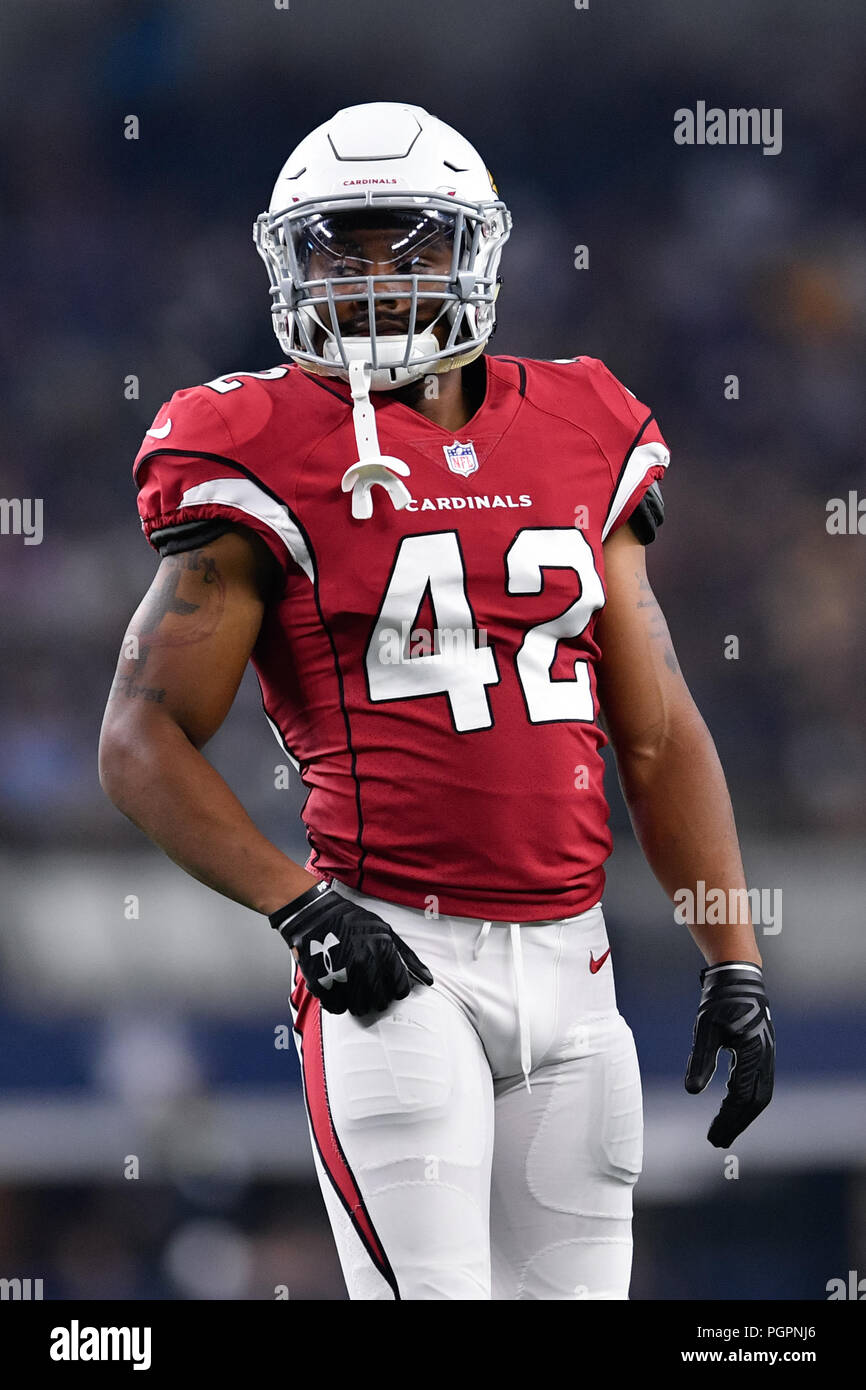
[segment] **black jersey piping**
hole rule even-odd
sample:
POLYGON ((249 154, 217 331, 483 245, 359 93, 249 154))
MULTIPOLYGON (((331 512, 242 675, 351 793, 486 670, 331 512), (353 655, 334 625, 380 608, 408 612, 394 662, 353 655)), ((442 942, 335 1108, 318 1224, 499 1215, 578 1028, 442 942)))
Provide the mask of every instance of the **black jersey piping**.
POLYGON ((518 367, 519 373, 519 395, 524 398, 526 394, 527 378, 526 369, 524 363, 518 359, 514 359, 503 357, 495 360, 510 362, 518 367))
POLYGON ((339 400, 345 405, 351 407, 353 403, 351 398, 347 400, 342 394, 333 387, 329 385, 318 376, 309 372, 305 372, 305 376, 313 383, 317 385, 339 400))
POLYGON ((290 746, 280 723, 272 713, 268 710, 259 672, 254 668, 259 690, 263 712, 271 727, 277 734, 279 743, 287 755, 295 764, 299 779, 306 792, 305 798, 299 814, 304 827, 305 835, 310 851, 313 857, 312 863, 315 867, 318 863, 320 851, 312 842, 309 827, 303 819, 305 809, 313 790, 312 786, 305 779, 302 767, 309 767, 290 746))
MULTIPOLYGON (((182 449, 164 448, 157 448, 142 457, 136 465, 132 476, 139 490, 141 486, 138 482, 138 474, 143 465, 153 457, 161 455, 198 458, 227 465, 235 469, 254 483, 273 500, 283 506, 292 514, 290 509, 283 499, 249 469, 237 461, 224 455, 208 452, 193 448, 182 449)), ((298 520, 293 515, 293 520, 298 520)))
POLYGON ((610 502, 605 519, 605 525, 610 516, 611 510, 628 463, 642 436, 655 417, 651 410, 632 441, 625 455, 613 487, 610 502))

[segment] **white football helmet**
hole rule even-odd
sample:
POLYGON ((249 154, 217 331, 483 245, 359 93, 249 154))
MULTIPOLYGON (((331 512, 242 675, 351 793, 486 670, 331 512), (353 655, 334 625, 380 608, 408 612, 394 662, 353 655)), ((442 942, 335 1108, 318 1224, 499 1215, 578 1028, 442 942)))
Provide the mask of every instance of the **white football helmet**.
POLYGON ((390 390, 425 374, 460 367, 480 354, 494 327, 500 254, 511 230, 511 217, 478 153, 460 134, 419 107, 382 101, 346 108, 308 135, 289 157, 276 182, 268 211, 257 217, 253 230, 255 244, 269 271, 274 331, 286 355, 309 370, 348 379, 351 361, 367 363, 370 390, 390 390), (377 308, 385 331, 377 331, 377 308))

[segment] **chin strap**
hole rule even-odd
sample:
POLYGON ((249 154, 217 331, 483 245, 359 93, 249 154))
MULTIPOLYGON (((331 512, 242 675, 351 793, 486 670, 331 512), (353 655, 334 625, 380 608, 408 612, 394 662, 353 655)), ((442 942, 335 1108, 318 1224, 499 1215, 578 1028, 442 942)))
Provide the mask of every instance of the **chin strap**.
POLYGON ((369 397, 371 370, 363 360, 354 360, 349 363, 349 378, 353 403, 353 422, 359 458, 343 475, 341 484, 343 492, 352 492, 352 516, 357 519, 369 519, 373 514, 372 487, 378 483, 386 490, 394 507, 399 510, 413 499, 409 490, 396 474, 409 477, 410 468, 400 459, 380 454, 374 408, 369 397))

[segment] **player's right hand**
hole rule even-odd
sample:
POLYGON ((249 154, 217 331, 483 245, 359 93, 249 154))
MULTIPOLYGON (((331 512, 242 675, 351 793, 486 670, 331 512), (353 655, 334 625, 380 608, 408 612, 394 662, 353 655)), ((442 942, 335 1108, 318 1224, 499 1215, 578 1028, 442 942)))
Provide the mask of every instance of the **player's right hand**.
POLYGON ((296 948, 298 964, 310 992, 321 1001, 322 1007, 332 1013, 362 1015, 386 1009, 390 1002, 408 996, 413 980, 431 986, 434 978, 426 966, 383 919, 343 897, 327 884, 320 882, 268 918, 291 948, 296 948))

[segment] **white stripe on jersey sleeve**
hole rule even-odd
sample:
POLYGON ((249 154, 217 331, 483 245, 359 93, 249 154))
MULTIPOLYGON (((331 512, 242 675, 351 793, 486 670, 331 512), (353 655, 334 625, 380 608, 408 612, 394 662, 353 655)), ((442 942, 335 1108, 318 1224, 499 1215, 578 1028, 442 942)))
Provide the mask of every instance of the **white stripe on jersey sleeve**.
POLYGON ((607 518, 602 533, 603 542, 623 509, 649 469, 655 465, 668 466, 670 459, 669 451, 659 442, 651 442, 639 446, 632 452, 612 499, 607 518))
POLYGON ((255 517, 274 531, 283 543, 292 559, 304 570, 311 582, 314 582, 314 568, 307 546, 297 526, 291 518, 287 509, 270 497, 253 482, 245 478, 216 478, 187 489, 181 498, 180 509, 205 504, 223 505, 255 517))

